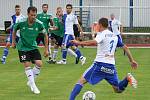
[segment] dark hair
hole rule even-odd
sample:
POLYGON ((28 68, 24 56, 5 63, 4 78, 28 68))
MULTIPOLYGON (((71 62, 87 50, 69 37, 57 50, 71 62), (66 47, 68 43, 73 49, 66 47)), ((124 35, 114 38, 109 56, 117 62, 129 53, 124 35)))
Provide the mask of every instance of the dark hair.
POLYGON ((42 7, 47 6, 48 8, 48 4, 43 4, 42 7))
POLYGON ((67 3, 66 8, 69 7, 73 8, 72 4, 68 4, 67 3))
POLYGON ((20 5, 15 5, 15 8, 20 8, 20 5))
POLYGON ((108 26, 108 19, 106 18, 102 18, 100 19, 99 20, 99 24, 100 24, 105 28, 109 27, 108 26))
POLYGON ((28 7, 27 12, 30 13, 30 11, 37 12, 37 8, 35 7, 28 7))

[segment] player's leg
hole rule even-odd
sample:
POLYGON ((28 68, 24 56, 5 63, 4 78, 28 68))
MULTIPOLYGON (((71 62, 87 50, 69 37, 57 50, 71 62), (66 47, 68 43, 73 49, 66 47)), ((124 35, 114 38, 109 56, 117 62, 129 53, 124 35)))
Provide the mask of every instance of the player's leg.
MULTIPOLYGON (((81 64, 84 65, 86 60, 86 57, 83 56, 80 51, 76 46, 72 46, 72 48, 75 52, 77 56, 77 58, 81 60, 81 64)), ((78 63, 78 62, 77 61, 77 63, 78 63)))
POLYGON ((66 60, 68 48, 71 46, 69 45, 70 39, 70 35, 69 34, 65 34, 63 38, 62 47, 62 60, 58 61, 57 64, 66 64, 66 60))
POLYGON ((83 87, 83 85, 87 83, 86 79, 83 77, 81 77, 74 87, 70 95, 70 99, 68 100, 75 100, 76 97, 80 92, 83 87))
POLYGON ((9 49, 11 45, 12 40, 12 36, 11 35, 9 36, 8 37, 6 41, 6 45, 3 51, 3 56, 2 54, 1 60, 2 64, 5 64, 6 63, 6 59, 9 53, 9 49))
POLYGON ((31 88, 31 92, 32 90, 35 94, 39 94, 40 92, 37 87, 35 83, 34 75, 33 70, 31 67, 31 64, 33 63, 29 62, 33 59, 31 58, 32 52, 30 51, 26 51, 28 52, 22 51, 18 51, 19 55, 20 61, 23 65, 25 69, 25 72, 28 79, 27 85, 31 88))
POLYGON ((76 84, 73 89, 71 93, 70 98, 69 100, 75 100, 76 97, 80 92, 84 85, 85 84, 88 82, 89 83, 93 85, 98 83, 99 82, 104 79, 104 75, 106 74, 101 73, 100 70, 101 67, 103 67, 96 62, 95 62, 90 66, 92 67, 90 67, 85 71, 83 75, 76 84))
POLYGON ((75 57, 76 59, 77 55, 72 49, 68 48, 67 54, 68 53, 70 55, 75 57))

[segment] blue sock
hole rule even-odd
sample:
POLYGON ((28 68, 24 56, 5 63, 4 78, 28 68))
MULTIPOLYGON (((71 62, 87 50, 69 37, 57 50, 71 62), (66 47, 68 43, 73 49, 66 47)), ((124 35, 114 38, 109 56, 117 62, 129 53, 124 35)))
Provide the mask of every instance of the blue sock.
POLYGON ((8 55, 9 51, 8 48, 5 48, 3 52, 3 57, 1 57, 5 60, 8 55))
POLYGON ((70 98, 69 100, 75 100, 75 98, 80 92, 83 86, 81 84, 77 83, 71 93, 70 98))
POLYGON ((67 53, 67 49, 62 49, 62 56, 63 60, 66 60, 67 53))
POLYGON ((119 90, 124 91, 128 84, 128 81, 126 77, 125 79, 119 82, 119 90))
POLYGON ((77 48, 76 47, 75 53, 76 53, 78 58, 80 58, 82 55, 79 49, 77 48))

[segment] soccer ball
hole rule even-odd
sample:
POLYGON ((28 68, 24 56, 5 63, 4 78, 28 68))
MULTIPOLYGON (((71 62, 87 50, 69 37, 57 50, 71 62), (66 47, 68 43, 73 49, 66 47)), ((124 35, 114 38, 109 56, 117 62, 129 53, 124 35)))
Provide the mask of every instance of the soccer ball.
POLYGON ((95 100, 96 98, 96 97, 95 93, 91 91, 86 91, 88 92, 85 92, 83 96, 83 100, 95 100))

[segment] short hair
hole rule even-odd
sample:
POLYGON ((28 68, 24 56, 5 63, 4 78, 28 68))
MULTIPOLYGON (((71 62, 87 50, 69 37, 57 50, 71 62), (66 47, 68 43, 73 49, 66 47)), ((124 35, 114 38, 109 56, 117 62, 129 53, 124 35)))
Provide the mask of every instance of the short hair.
POLYGON ((59 9, 62 9, 62 7, 57 7, 57 11, 59 9))
POLYGON ((48 4, 43 4, 42 7, 47 6, 48 8, 48 4))
POLYGON ((37 13, 37 8, 33 6, 29 7, 28 7, 27 11, 29 14, 31 10, 32 11, 37 13))
POLYGON ((109 27, 108 26, 108 19, 106 18, 102 18, 100 19, 99 20, 99 24, 100 24, 105 28, 109 27))
POLYGON ((67 3, 66 8, 69 7, 73 8, 72 4, 68 4, 67 3))
POLYGON ((20 8, 20 5, 15 5, 15 8, 20 8))

